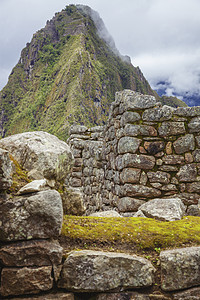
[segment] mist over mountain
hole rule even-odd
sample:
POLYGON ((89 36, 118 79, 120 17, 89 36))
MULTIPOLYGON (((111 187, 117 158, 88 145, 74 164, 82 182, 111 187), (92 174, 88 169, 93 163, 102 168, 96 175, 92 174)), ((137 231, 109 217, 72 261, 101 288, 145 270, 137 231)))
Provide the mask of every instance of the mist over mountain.
MULTIPOLYGON (((73 123, 83 124, 87 126, 101 125, 105 123, 111 102, 114 101, 115 92, 124 89, 131 89, 141 93, 154 95, 159 100, 158 94, 152 89, 139 68, 132 65, 130 59, 126 56, 122 56, 116 48, 115 44, 98 13, 86 6, 78 5, 70 5, 55 15, 53 19, 47 22, 45 27, 34 34, 32 39, 21 52, 21 58, 10 74, 8 83, 0 93, 0 107, 1 111, 0 122, 0 133, 2 137, 16 133, 35 130, 45 130, 65 140, 68 135, 69 128, 73 123)), ((173 106, 181 106, 186 104, 177 99, 160 99, 164 103, 169 102, 173 106)))

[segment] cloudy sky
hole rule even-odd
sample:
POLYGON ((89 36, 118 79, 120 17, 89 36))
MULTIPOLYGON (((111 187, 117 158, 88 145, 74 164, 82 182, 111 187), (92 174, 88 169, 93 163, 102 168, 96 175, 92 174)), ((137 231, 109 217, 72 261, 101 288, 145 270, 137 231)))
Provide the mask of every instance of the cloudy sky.
POLYGON ((167 82, 167 86, 165 86, 166 94, 171 95, 175 93, 181 97, 186 93, 196 94, 200 95, 200 0, 87 0, 71 1, 61 0, 0 0, 0 26, 1 30, 0 41, 0 90, 5 86, 9 74, 16 63, 18 62, 22 48, 31 40, 33 33, 45 26, 46 21, 52 18, 56 12, 61 11, 67 4, 84 4, 88 5, 98 12, 104 21, 107 28, 113 37, 117 47, 122 54, 130 56, 134 66, 139 66, 146 77, 154 88, 158 86, 158 82, 167 82))

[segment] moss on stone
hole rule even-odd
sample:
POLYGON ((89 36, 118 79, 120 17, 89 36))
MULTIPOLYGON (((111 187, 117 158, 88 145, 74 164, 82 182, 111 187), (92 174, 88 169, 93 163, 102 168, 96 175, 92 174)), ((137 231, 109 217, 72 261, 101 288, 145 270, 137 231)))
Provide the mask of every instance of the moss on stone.
POLYGON ((62 235, 68 239, 84 241, 89 241, 93 244, 98 243, 122 244, 122 243, 136 247, 136 249, 147 249, 154 250, 156 247, 161 249, 178 247, 196 244, 196 245, 200 245, 200 228, 199 217, 184 217, 181 221, 167 222, 157 221, 157 220, 146 218, 103 218, 87 217, 65 216, 62 229, 62 235))

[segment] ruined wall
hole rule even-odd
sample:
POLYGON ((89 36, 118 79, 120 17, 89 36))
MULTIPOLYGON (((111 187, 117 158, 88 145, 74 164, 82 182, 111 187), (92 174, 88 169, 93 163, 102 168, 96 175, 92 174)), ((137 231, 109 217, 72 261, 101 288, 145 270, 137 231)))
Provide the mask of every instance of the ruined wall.
POLYGON ((95 211, 115 209, 124 215, 133 215, 143 203, 151 199, 169 197, 177 194, 186 206, 188 214, 199 215, 198 203, 200 187, 200 107, 175 108, 164 106, 157 102, 153 96, 142 95, 128 90, 116 93, 116 99, 111 106, 109 118, 106 126, 89 130, 81 126, 72 127, 72 134, 69 140, 76 159, 74 171, 70 180, 72 185, 82 187, 84 198, 87 205, 87 214, 95 211))

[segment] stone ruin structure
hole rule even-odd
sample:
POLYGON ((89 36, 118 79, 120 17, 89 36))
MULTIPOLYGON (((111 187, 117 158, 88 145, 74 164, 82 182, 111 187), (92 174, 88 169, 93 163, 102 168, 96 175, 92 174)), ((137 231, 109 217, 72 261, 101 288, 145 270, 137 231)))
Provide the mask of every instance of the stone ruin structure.
POLYGON ((89 129, 83 126, 72 127, 69 142, 75 158, 73 165, 73 157, 68 145, 50 134, 42 132, 23 133, 0 140, 0 299, 81 300, 85 299, 108 300, 159 300, 187 300, 200 299, 200 247, 191 247, 161 251, 159 258, 158 273, 149 260, 143 257, 121 253, 85 250, 75 251, 65 254, 58 241, 62 226, 63 216, 63 200, 55 185, 65 179, 70 188, 72 201, 78 212, 88 215, 94 212, 116 210, 123 216, 148 216, 168 221, 182 218, 183 214, 199 215, 200 173, 200 107, 180 108, 163 107, 151 96, 146 96, 130 91, 123 91, 116 94, 116 100, 112 105, 107 126, 89 129), (15 195, 7 193, 12 184, 13 174, 17 165, 12 165, 15 160, 22 165, 34 180, 20 188, 15 195), (76 206, 76 201, 83 204, 81 209, 76 206), (154 283, 161 288, 154 291, 154 283), (161 206, 164 210, 158 210, 161 206))
POLYGON ((89 129, 84 126, 73 126, 68 141, 75 158, 75 164, 69 182, 70 186, 78 188, 82 191, 87 215, 98 211, 115 210, 124 216, 133 216, 137 212, 136 216, 156 216, 153 206, 163 205, 164 201, 158 202, 166 198, 171 209, 170 198, 174 198, 180 215, 186 214, 200 216, 198 203, 200 191, 200 107, 182 107, 174 108, 167 106, 163 106, 152 96, 144 95, 128 90, 116 93, 116 101, 112 103, 107 124, 102 127, 94 127, 89 129), (156 197, 157 201, 152 202, 156 197))

